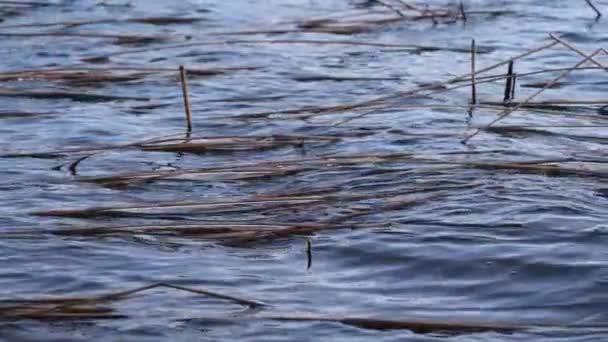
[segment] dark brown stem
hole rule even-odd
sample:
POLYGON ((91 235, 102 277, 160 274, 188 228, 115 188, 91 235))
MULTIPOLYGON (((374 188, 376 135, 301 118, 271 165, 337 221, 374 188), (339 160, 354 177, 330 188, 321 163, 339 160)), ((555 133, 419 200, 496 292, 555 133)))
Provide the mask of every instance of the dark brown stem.
POLYGON ((477 103, 476 94, 476 74, 475 61, 476 51, 475 40, 473 39, 471 43, 471 104, 474 104, 473 105, 477 103))
POLYGON ((513 70, 514 62, 510 60, 508 67, 507 77, 506 79, 505 86, 504 97, 503 101, 506 102, 510 100, 511 98, 513 83, 513 70))
POLYGON ((180 65, 179 69, 182 88, 183 97, 186 116, 187 124, 187 131, 190 132, 192 131, 192 123, 190 105, 188 91, 186 72, 184 66, 180 65))
POLYGON ((307 239, 306 241, 306 245, 307 263, 307 269, 310 269, 312 264, 312 247, 310 239, 307 239))
POLYGON ((569 75, 572 71, 577 70, 579 67, 593 59, 593 58, 603 50, 599 49, 590 55, 586 55, 586 58, 585 58, 569 69, 565 71, 536 92, 527 98, 519 104, 511 108, 509 108, 500 113, 496 118, 489 123, 482 129, 478 129, 471 134, 465 137, 462 141, 463 144, 466 144, 469 140, 478 135, 481 131, 486 130, 494 125, 494 124, 510 115, 512 113, 518 110, 533 99, 565 77, 569 75))
POLYGON ((465 23, 467 20, 467 18, 465 10, 463 1, 460 1, 459 8, 461 16, 461 17, 465 23))
POLYGON ((602 15, 602 14, 598 9, 592 2, 591 0, 585 0, 587 4, 591 7, 596 14, 596 18, 599 19, 602 15))
POLYGON ((393 11, 401 17, 404 18, 405 16, 403 12, 396 8, 392 5, 385 2, 381 0, 376 0, 378 3, 387 8, 393 11))
POLYGON ((515 90, 517 78, 517 74, 515 72, 512 76, 511 92, 510 99, 512 102, 515 98, 515 90))

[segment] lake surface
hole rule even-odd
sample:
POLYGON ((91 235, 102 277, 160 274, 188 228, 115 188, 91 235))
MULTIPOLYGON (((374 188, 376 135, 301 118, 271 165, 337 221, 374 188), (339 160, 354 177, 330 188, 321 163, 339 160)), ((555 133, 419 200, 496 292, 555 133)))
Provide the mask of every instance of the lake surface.
MULTIPOLYGON (((3 322, 0 336, 8 340, 262 340, 419 340, 588 341, 608 338, 608 254, 606 142, 604 103, 608 89, 607 74, 599 68, 573 71, 532 101, 580 101, 571 107, 518 110, 462 145, 461 140, 496 117, 503 108, 479 106, 469 117, 470 88, 467 84, 448 92, 432 87, 423 92, 406 92, 470 73, 470 41, 475 38, 477 70, 551 42, 550 32, 589 54, 608 42, 608 21, 598 20, 584 1, 465 1, 466 22, 459 18, 457 2, 425 1, 429 9, 453 11, 446 18, 402 19, 375 25, 336 25, 337 21, 358 18, 400 18, 395 12, 373 1, 112 1, 65 0, 39 6, 34 3, 0 4, 0 53, 2 57, 0 125, 0 299, 94 296, 160 282, 212 291, 265 304, 253 310, 227 301, 168 288, 157 288, 108 304, 122 319, 8 319, 3 322), (216 137, 214 149, 164 151, 131 143, 168 136, 185 137, 184 107, 177 66, 190 70, 188 82, 193 121, 192 137, 216 137), (526 327, 512 331, 433 331, 424 335, 407 329, 371 329, 339 319, 355 317, 398 321, 461 322, 472 325, 526 327), (503 165, 566 158, 571 172, 552 172, 503 165), (64 72, 9 75, 20 70, 95 68, 88 79, 64 72), (232 233, 181 235, 170 231, 184 226, 226 228, 232 233), (372 106, 324 110, 316 108, 357 103, 400 92, 405 93, 372 106), (96 227, 124 229, 127 233, 91 233, 96 227), (333 320, 280 319, 276 317, 338 318, 333 320), (113 207, 114 211, 85 211, 94 207, 113 207), (117 184, 111 176, 130 174, 117 184), (78 229, 86 233, 53 234, 78 229), (65 209, 85 210, 71 216, 65 209), (301 22, 330 17, 329 21, 301 22), (155 234, 159 227, 170 233, 155 234)), ((516 74, 573 67, 583 58, 560 45, 515 62, 516 74)), ((563 72, 557 71, 518 76, 514 100, 523 101, 563 72)), ((481 84, 477 85, 477 101, 503 102, 504 80, 481 84)), ((608 11, 608 2, 596 1, 597 8, 608 11)), ((486 74, 505 74, 506 65, 486 74)), ((608 57, 601 54, 596 59, 608 65, 608 57)))

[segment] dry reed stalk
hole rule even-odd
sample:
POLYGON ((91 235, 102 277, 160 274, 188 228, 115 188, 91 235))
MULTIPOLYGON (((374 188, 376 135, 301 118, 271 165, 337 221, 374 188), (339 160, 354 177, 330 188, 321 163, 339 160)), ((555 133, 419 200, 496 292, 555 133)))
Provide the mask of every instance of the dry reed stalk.
POLYGON ((467 19, 467 16, 465 11, 464 2, 461 0, 459 4, 459 8, 460 14, 464 22, 466 23, 467 19))
POLYGON ((148 101, 151 99, 146 97, 124 96, 111 95, 95 94, 80 92, 54 91, 36 90, 25 90, 6 88, 0 88, 0 96, 5 97, 24 97, 40 99, 69 99, 74 101, 87 102, 121 101, 148 101))
MULTIPOLYGON (((239 115, 239 118, 247 119, 264 118, 267 116, 279 114, 292 114, 287 118, 309 119, 315 117, 335 114, 336 113, 341 113, 344 111, 318 111, 312 110, 312 113, 303 109, 298 109, 289 112, 285 111, 281 111, 260 113, 243 114, 239 115), (307 112, 304 114, 299 114, 302 112, 307 112)), ((389 107, 384 103, 381 102, 376 105, 371 105, 351 108, 355 110, 368 109, 369 111, 363 113, 336 123, 335 125, 339 126, 351 121, 365 116, 371 114, 377 113, 378 110, 383 109, 389 109, 394 107, 389 107)), ((423 91, 434 90, 424 94, 427 96, 447 92, 466 87, 470 87, 470 84, 461 84, 450 87, 446 87, 441 84, 436 85, 422 86, 426 89, 419 89, 416 94, 422 93, 423 91)), ((487 78, 481 81, 476 81, 476 84, 489 83, 504 79, 508 76, 503 75, 501 76, 494 76, 491 78, 487 78)))
POLYGON ((66 28, 73 28, 81 26, 90 25, 116 23, 133 23, 157 25, 184 24, 189 24, 203 20, 202 18, 192 17, 135 17, 137 18, 117 19, 100 19, 92 20, 72 21, 54 22, 32 23, 5 25, 0 26, 0 30, 18 28, 39 27, 62 26, 66 28))
MULTIPOLYGON (((276 239, 286 239, 294 236, 309 235, 319 232, 344 228, 351 225, 347 222, 359 217, 386 211, 401 210, 410 206, 425 203, 431 199, 437 198, 443 191, 439 189, 436 193, 413 196, 400 193, 390 194, 384 194, 379 198, 386 198, 381 205, 367 209, 360 209, 356 205, 348 210, 346 214, 330 217, 319 222, 305 223, 284 223, 250 224, 239 222, 217 222, 182 225, 169 224, 165 225, 109 227, 77 228, 68 228, 49 231, 49 234, 67 237, 105 237, 146 235, 155 236, 164 236, 180 238, 216 240, 224 241, 233 244, 240 244, 254 242, 270 241, 276 239)), ((35 235, 36 231, 21 231, 14 232, 16 236, 29 235, 35 235)), ((367 194, 359 199, 372 197, 376 194, 367 194)), ((6 233, 4 237, 11 237, 11 233, 6 233)))
POLYGON ((185 139, 181 135, 174 137, 178 135, 148 139, 144 141, 124 144, 100 146, 85 148, 33 152, 11 153, 0 155, 0 158, 20 158, 24 157, 39 158, 57 158, 71 155, 88 154, 95 154, 110 151, 137 149, 142 151, 165 152, 200 153, 207 152, 230 152, 254 150, 260 150, 290 146, 300 146, 303 144, 313 143, 324 144, 340 141, 341 137, 324 136, 282 135, 276 135, 268 136, 226 136, 210 137, 206 138, 202 137, 190 137, 185 139))
POLYGON ((70 69, 57 69, 48 69, 19 71, 0 73, 0 81, 14 81, 33 80, 64 81, 76 86, 81 85, 97 84, 103 82, 123 82, 141 79, 150 73, 138 72, 122 73, 114 72, 109 69, 70 69))
POLYGON ((183 98, 186 117, 187 127, 187 131, 190 132, 192 131, 192 125, 191 112, 189 98, 187 80, 186 72, 184 66, 180 64, 179 68, 181 84, 183 98))
POLYGON ((310 235, 322 231, 341 229, 347 227, 350 220, 356 218, 388 211, 401 210, 420 204, 425 203, 440 196, 441 192, 438 193, 422 196, 395 195, 386 200, 379 206, 367 209, 352 208, 349 214, 338 216, 334 216, 320 221, 318 226, 307 226, 299 225, 283 229, 261 232, 254 232, 238 236, 230 241, 234 244, 245 244, 253 242, 270 241, 277 239, 285 239, 295 236, 310 235))
MULTIPOLYGON (((376 106, 362 107, 370 109, 369 111, 362 113, 350 118, 345 119, 335 124, 335 126, 340 126, 351 121, 364 117, 371 114, 377 114, 378 110, 385 109, 394 109, 394 107, 390 107, 384 104, 376 106)), ((461 84, 456 86, 441 88, 437 90, 430 91, 424 95, 428 96, 436 94, 443 93, 462 88, 471 86, 471 84, 461 84)), ((334 114, 334 112, 322 112, 313 114, 301 115, 297 118, 303 119, 301 118, 307 119, 315 117, 334 114)), ((509 76, 505 75, 503 76, 499 76, 492 78, 487 78, 482 81, 476 81, 476 85, 485 83, 489 83, 504 79, 509 76)), ((469 104, 468 108, 470 113, 472 113, 472 109, 479 107, 478 105, 469 104)), ((295 116, 291 114, 289 118, 293 118, 295 116)), ((500 104, 504 106, 504 102, 500 104)))
POLYGON ((67 37, 90 38, 101 38, 116 39, 117 43, 143 43, 162 42, 167 40, 167 37, 155 36, 131 35, 110 34, 100 33, 87 33, 65 32, 38 32, 34 33, 16 32, 0 32, 0 37, 21 37, 21 38, 46 36, 55 37, 67 37))
POLYGON ((204 317, 185 319, 183 321, 205 323, 209 321, 224 321, 231 322, 245 320, 265 320, 281 322, 295 322, 304 323, 315 322, 339 324, 363 329, 379 331, 406 330, 416 334, 432 334, 440 337, 454 337, 454 335, 491 333, 506 334, 511 334, 542 329, 551 331, 570 332, 576 329, 592 334, 606 333, 608 326, 600 324, 594 325, 588 325, 551 323, 531 324, 480 321, 458 321, 451 318, 446 319, 425 317, 397 319, 398 318, 386 319, 367 317, 333 316, 327 316, 316 314, 292 314, 278 312, 280 313, 266 314, 261 313, 249 316, 236 317, 204 317))
POLYGON ((0 318, 7 319, 34 319, 38 320, 55 319, 109 319, 126 318, 126 315, 121 315, 113 314, 114 309, 97 306, 100 304, 105 304, 122 301, 136 294, 140 294, 146 291, 157 288, 164 288, 187 292, 212 298, 223 300, 251 308, 258 308, 266 306, 263 303, 220 293, 204 289, 200 289, 165 283, 156 283, 123 291, 118 291, 90 297, 41 299, 27 300, 19 300, 12 299, 0 301, 0 318))
MULTIPOLYGON (((169 49, 174 50, 180 48, 188 48, 200 46, 211 46, 216 45, 221 46, 225 45, 270 44, 304 44, 327 45, 364 46, 378 47, 382 48, 393 49, 397 51, 405 50, 420 51, 437 51, 470 52, 465 48, 454 48, 409 44, 387 43, 372 42, 348 40, 326 40, 304 39, 234 39, 230 40, 222 40, 202 42, 195 42, 166 45, 153 48, 144 48, 118 52, 90 58, 108 58, 123 55, 137 53, 147 52, 152 50, 156 51, 169 49)), ((479 53, 486 53, 486 50, 480 50, 479 53)))
POLYGON ((596 19, 599 19, 602 15, 602 14, 599 10, 593 3, 591 0, 585 0, 585 1, 592 9, 596 14, 596 19))
POLYGON ((311 268, 312 264, 312 246, 311 241, 310 239, 306 239, 306 246, 307 264, 307 270, 309 270, 311 268))
POLYGON ((474 105, 477 103, 476 94, 476 75, 475 62, 476 50, 475 41, 476 40, 472 39, 471 44, 471 104, 474 105))
POLYGON ((513 101, 515 98, 515 91, 517 83, 517 79, 518 75, 517 73, 514 73, 511 78, 512 79, 511 88, 510 101, 513 101))
POLYGON ((82 218, 91 218, 103 216, 116 216, 122 212, 132 212, 136 213, 151 209, 183 209, 214 210, 248 206, 257 208, 257 205, 286 205, 299 204, 303 205, 320 203, 324 201, 331 200, 323 196, 277 196, 273 197, 265 197, 243 198, 228 200, 215 200, 199 202, 181 202, 177 201, 166 203, 157 203, 153 205, 147 205, 104 207, 97 207, 81 209, 62 209, 31 213, 34 215, 82 218))
MULTIPOLYGON (((589 57, 589 55, 577 48, 571 44, 556 36, 555 34, 551 33, 549 36, 554 40, 562 45, 583 57, 589 57)), ((608 67, 604 66, 603 64, 592 58, 589 58, 589 61, 605 71, 608 71, 608 67)), ((599 50, 601 50, 605 53, 607 52, 603 48, 599 50)))
POLYGON ((137 184, 162 180, 197 180, 202 181, 233 180, 240 180, 244 181, 264 177, 277 177, 322 169, 327 170, 338 169, 343 166, 348 166, 372 162, 378 163, 383 162, 391 162, 398 159, 411 159, 410 155, 390 155, 380 158, 376 156, 374 160, 357 158, 341 160, 335 158, 332 162, 332 158, 324 159, 319 159, 315 162, 308 163, 305 161, 289 163, 289 161, 281 161, 269 163, 261 163, 250 165, 246 165, 222 167, 214 167, 202 169, 181 170, 169 171, 157 171, 130 173, 108 176, 81 177, 79 180, 85 182, 90 182, 104 186, 115 187, 124 187, 133 184, 137 184), (326 160, 326 165, 319 161, 326 160))
MULTIPOLYGON (((517 76, 518 78, 540 74, 558 72, 567 70, 570 68, 548 68, 550 69, 545 69, 528 72, 522 73, 514 73, 513 76, 517 76)), ((478 82, 483 80, 490 79, 506 79, 509 75, 505 73, 506 74, 495 74, 483 76, 477 76, 476 78, 478 82)), ((590 67, 581 67, 577 70, 600 70, 604 68, 591 65, 590 67)), ((452 82, 455 83, 466 82, 470 82, 470 79, 463 79, 463 80, 452 82)))
MULTIPOLYGON (((218 240, 241 236, 243 233, 269 232, 286 229, 292 229, 296 227, 318 229, 328 229, 326 225, 311 223, 302 223, 298 224, 290 223, 279 223, 273 222, 269 223, 249 224, 238 221, 234 222, 226 221, 214 221, 210 223, 184 224, 173 224, 144 226, 121 226, 74 228, 64 228, 48 231, 49 234, 66 237, 107 237, 140 235, 191 238, 213 239, 218 240)), ((17 231, 13 233, 18 236, 21 234, 29 235, 40 234, 40 231, 17 231)), ((4 234, 8 237, 14 234, 4 234)))
POLYGON ((512 333, 526 329, 526 327, 515 325, 496 324, 467 322, 459 322, 424 320, 393 320, 357 317, 333 317, 315 316, 259 315, 258 319, 279 321, 284 322, 323 322, 336 323, 359 328, 364 329, 384 331, 395 330, 408 330, 418 334, 437 334, 441 333, 456 334, 465 334, 491 332, 500 333, 512 333))
MULTIPOLYGON (((174 72, 176 69, 162 68, 121 67, 93 68, 89 67, 75 67, 71 68, 49 68, 25 70, 5 72, 0 72, 0 81, 46 80, 49 81, 64 81, 76 86, 85 85, 95 85, 102 82, 124 82, 138 80, 156 73, 174 72)), ((191 76, 212 76, 224 74, 229 72, 255 69, 252 67, 219 67, 212 69, 189 69, 187 73, 191 76)))
POLYGON ((406 17, 405 14, 398 9, 394 6, 382 0, 376 0, 378 3, 394 12, 401 17, 404 18, 406 17))
MULTIPOLYGON (((571 100, 555 99, 553 100, 541 101, 515 102, 511 102, 510 105, 520 104, 530 106, 539 106, 537 107, 546 106, 575 106, 580 105, 597 106, 601 106, 608 105, 608 100, 571 100)), ((485 104, 499 106, 504 106, 504 102, 492 101, 484 101, 479 104, 485 104)))
MULTIPOLYGON (((505 118, 515 111, 519 109, 522 105, 533 99, 542 93, 547 89, 560 80, 567 76, 573 71, 578 69, 578 67, 586 63, 594 56, 598 54, 601 50, 597 49, 592 55, 588 56, 579 62, 570 69, 568 69, 548 83, 542 88, 533 94, 529 96, 523 101, 519 104, 511 108, 509 108, 498 114, 498 117, 493 120, 485 126, 485 130, 486 129, 492 126, 497 122, 505 118)), ((477 129, 471 134, 465 137, 461 142, 465 144, 471 139, 476 136, 483 130, 477 129)))
MULTIPOLYGON (((470 79, 472 73, 466 73, 437 84, 424 85, 416 88, 403 91, 396 92, 390 95, 379 96, 372 99, 349 104, 335 105, 312 108, 308 107, 285 110, 264 112, 241 115, 241 117, 263 117, 271 115, 282 114, 314 113, 316 114, 341 112, 361 108, 368 107, 391 100, 420 93, 427 90, 433 90, 454 83, 461 82, 470 79)), ((554 41, 544 45, 531 49, 504 61, 492 65, 475 71, 476 76, 480 74, 508 64, 511 60, 515 61, 529 56, 535 54, 552 47, 559 43, 554 41)))
MULTIPOLYGON (((608 124, 604 124, 600 125, 600 124, 593 125, 577 124, 573 125, 559 124, 545 124, 547 125, 539 124, 532 124, 528 125, 511 125, 507 126, 505 125, 497 126, 493 126, 492 129, 516 129, 539 128, 591 128, 608 127, 608 124)), ((463 127, 454 127, 454 129, 460 129, 463 127)), ((479 127, 482 128, 484 127, 479 127)))
POLYGON ((514 62, 511 61, 508 66, 507 78, 506 78, 504 95, 503 102, 506 102, 512 99, 511 96, 513 92, 513 70, 514 62))
POLYGON ((59 6, 59 4, 57 3, 46 2, 26 1, 20 1, 0 0, 0 4, 4 5, 23 6, 30 6, 37 7, 37 6, 41 7, 52 6, 54 5, 59 6))
POLYGON ((409 10, 418 12, 422 12, 422 10, 415 6, 406 2, 403 0, 397 0, 403 7, 409 10))

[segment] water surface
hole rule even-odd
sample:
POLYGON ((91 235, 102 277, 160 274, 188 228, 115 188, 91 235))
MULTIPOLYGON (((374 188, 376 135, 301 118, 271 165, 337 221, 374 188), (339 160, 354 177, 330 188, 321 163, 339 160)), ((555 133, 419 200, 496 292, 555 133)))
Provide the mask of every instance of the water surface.
MULTIPOLYGON (((2 96, 0 136, 2 154, 39 152, 127 143, 185 132, 184 115, 177 67, 227 71, 216 75, 190 75, 189 86, 195 137, 294 135, 336 137, 338 141, 311 141, 240 151, 212 151, 198 154, 119 150, 96 154, 82 161, 72 173, 68 166, 78 157, 0 158, 0 227, 4 232, 39 231, 39 235, 0 238, 0 299, 90 295, 162 282, 212 290, 266 303, 261 312, 250 312, 237 305, 167 289, 155 289, 112 306, 127 319, 44 322, 25 320, 2 323, 4 339, 28 336, 38 339, 216 340, 220 339, 289 340, 339 339, 396 341, 408 338, 419 340, 595 340, 607 337, 606 329, 588 328, 558 329, 554 326, 606 326, 607 276, 606 177, 552 176, 541 173, 416 163, 406 158, 341 166, 323 163, 294 172, 247 178, 190 176, 112 187, 82 181, 86 177, 161 170, 184 170, 336 156, 412 154, 418 158, 458 161, 523 161, 560 158, 604 158, 606 137, 603 128, 546 128, 557 125, 599 125, 606 123, 595 107, 583 106, 570 112, 594 117, 554 115, 533 111, 518 112, 497 124, 534 126, 539 132, 483 132, 464 146, 461 137, 493 119, 498 111, 480 108, 468 117, 469 88, 399 98, 381 109, 345 111, 303 119, 289 114, 243 119, 241 115, 298 108, 355 103, 469 73, 471 38, 477 40, 479 69, 549 42, 552 31, 588 53, 604 45, 608 26, 582 1, 465 1, 466 11, 493 11, 467 15, 468 20, 434 24, 432 20, 403 20, 351 35, 308 32, 238 35, 233 32, 293 28, 294 21, 376 11, 395 16, 378 4, 368 1, 70 1, 52 1, 49 6, 4 6, 2 13, 0 53, 4 72, 46 68, 154 68, 163 70, 121 81, 74 82, 23 78, 2 80, 2 90, 50 92, 53 97, 2 96), (338 228, 244 244, 214 239, 187 239, 140 234, 130 237, 69 237, 47 234, 55 229, 72 228, 204 223, 307 224, 340 220, 338 228), (513 333, 419 334, 406 330, 378 331, 329 322, 284 322, 261 319, 265 315, 294 315, 503 323, 538 327, 513 333), (288 194, 302 196, 322 194, 338 198, 310 205, 236 206, 231 210, 145 209, 142 215, 81 218, 38 216, 31 213, 58 209, 147 205, 188 201, 222 201, 288 194), (163 39, 132 42, 109 37, 11 35, 42 32, 149 36, 163 39), (416 45, 441 48, 420 50, 349 44, 318 44, 310 41, 348 41, 416 45), (417 200, 410 206, 387 211, 385 205, 401 198, 417 200), (65 92, 128 97, 124 99, 68 97, 65 92), (91 21, 79 26, 25 26, 29 24, 91 21), (311 244, 312 264, 308 267, 306 242, 311 244), (175 22, 133 18, 183 18, 175 22), (171 45, 200 42, 225 42, 175 47, 171 45), (343 219, 359 210, 369 213, 343 219), (258 40, 285 40, 279 43, 262 43, 258 40), (286 40, 308 40, 297 44, 286 40)), ((607 86, 605 72, 598 69, 574 72, 536 100, 604 100, 607 86)), ((582 58, 562 47, 556 47, 515 63, 516 73, 574 66, 582 58)), ((518 78, 517 101, 539 90, 528 86, 554 79, 558 72, 518 78)), ((481 101, 502 101, 503 81, 479 85, 478 96, 481 101)), ((431 8, 458 8, 454 2, 427 1, 431 8)))

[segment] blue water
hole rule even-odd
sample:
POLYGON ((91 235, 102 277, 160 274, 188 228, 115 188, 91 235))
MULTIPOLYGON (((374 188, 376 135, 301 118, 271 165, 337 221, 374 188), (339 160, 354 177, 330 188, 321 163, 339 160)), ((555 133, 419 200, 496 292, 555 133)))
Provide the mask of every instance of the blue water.
MULTIPOLYGON (((114 175, 129 172, 226 166, 337 155, 368 155, 411 153, 419 157, 469 161, 495 161, 606 156, 604 128, 547 128, 542 125, 602 125, 598 112, 579 107, 573 113, 595 115, 596 119, 529 111, 515 113, 498 124, 539 126, 538 130, 557 134, 500 134, 484 132, 464 146, 459 142, 470 127, 488 123, 498 111, 480 108, 468 119, 469 87, 438 94, 403 98, 360 117, 360 110, 317 116, 305 121, 288 114, 248 120, 238 118, 242 114, 357 102, 466 74, 471 66, 469 53, 443 50, 418 52, 369 46, 277 43, 218 44, 165 48, 175 44, 243 39, 332 40, 432 46, 468 50, 472 37, 483 52, 476 57, 479 69, 549 42, 552 31, 588 53, 606 44, 608 27, 583 1, 464 1, 467 11, 499 11, 498 15, 469 14, 466 22, 399 21, 353 35, 301 32, 239 36, 230 32, 294 28, 293 21, 376 11, 392 16, 380 5, 367 1, 65 1, 42 7, 1 5, 0 33, 62 32, 161 36, 162 42, 119 44, 112 38, 44 36, 39 37, 3 36, 0 45, 3 72, 43 68, 84 67, 98 68, 131 67, 168 69, 136 80, 79 85, 56 80, 1 80, 1 88, 34 91, 59 91, 150 98, 146 101, 118 100, 89 102, 63 98, 0 97, 0 154, 47 151, 126 143, 184 132, 183 102, 176 68, 181 64, 190 69, 239 68, 226 74, 189 78, 194 134, 201 136, 239 136, 284 134, 340 136, 340 141, 227 153, 186 154, 120 150, 97 154, 81 162, 73 176, 65 165, 74 158, 0 158, 0 228, 2 232, 41 231, 39 236, 0 238, 0 299, 93 295, 162 281, 257 300, 269 305, 260 312, 247 312, 237 305, 159 288, 111 306, 128 319, 41 322, 30 320, 5 321, 0 332, 3 339, 68 340, 217 340, 221 339, 280 340, 418 340, 589 341, 606 339, 608 330, 586 328, 556 329, 564 325, 606 326, 608 244, 606 179, 602 177, 552 177, 539 173, 433 166, 402 161, 338 168, 315 168, 297 173, 246 180, 168 179, 121 188, 110 188, 80 181, 81 177, 114 175), (439 195, 408 208, 356 217, 340 228, 302 236, 237 246, 213 240, 161 238, 142 234, 136 238, 61 237, 44 233, 55 229, 212 221, 314 223, 358 209, 376 208, 389 194, 389 198, 408 193, 439 195), (366 200, 329 202, 293 209, 282 207, 218 214, 190 211, 135 218, 97 217, 85 219, 35 216, 31 213, 55 209, 159 204, 169 202, 226 200, 284 193, 312 194, 317 193, 366 193, 366 200), (304 315, 495 323, 531 326, 552 325, 506 334, 494 332, 447 335, 420 335, 407 330, 377 331, 328 322, 282 322, 263 319, 264 315, 304 315), (194 22, 152 25, 127 20, 144 17, 178 17, 199 19, 194 22), (18 25, 106 19, 119 21, 78 26, 23 27, 18 25), (312 245, 312 265, 307 267, 306 240, 312 245), (364 78, 340 81, 317 78, 321 76, 364 78), (86 62, 101 56, 109 57, 99 63, 86 62)), ((538 99, 604 100, 608 85, 604 70, 577 71, 564 79, 561 87, 544 92, 538 99)), ((515 63, 516 73, 573 66, 582 58, 562 47, 556 47, 515 63)), ((525 85, 552 80, 559 72, 520 77, 516 97, 519 101, 538 90, 525 85)), ((503 81, 479 86, 478 96, 481 101, 502 101, 503 81)), ((427 1, 431 8, 457 8, 455 3, 427 1)), ((608 14, 608 1, 595 3, 608 14)))

